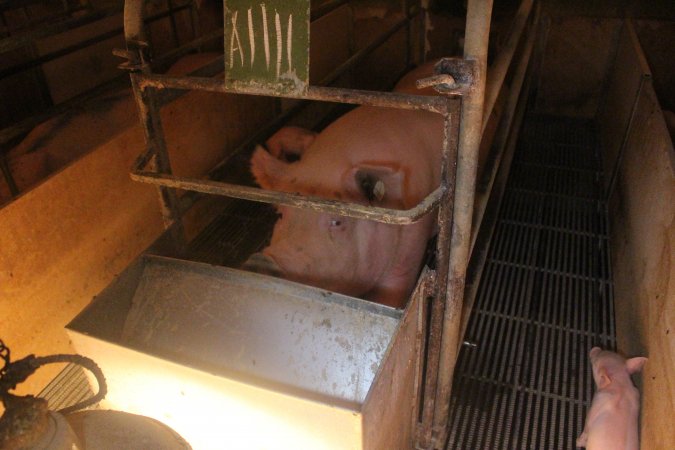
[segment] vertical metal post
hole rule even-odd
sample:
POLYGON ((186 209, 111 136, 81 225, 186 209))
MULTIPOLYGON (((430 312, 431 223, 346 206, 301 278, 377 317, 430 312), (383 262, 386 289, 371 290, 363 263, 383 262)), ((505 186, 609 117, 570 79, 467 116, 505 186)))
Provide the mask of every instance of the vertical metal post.
POLYGON ((438 214, 439 229, 436 250, 436 257, 437 261, 435 287, 427 333, 428 339, 426 355, 426 375, 424 379, 424 390, 423 403, 421 411, 421 426, 417 441, 418 448, 423 449, 433 448, 435 444, 434 437, 434 413, 436 406, 436 398, 435 393, 438 382, 438 368, 442 350, 441 343, 447 295, 449 256, 453 217, 453 203, 455 191, 455 170, 457 159, 458 113, 458 102, 453 99, 448 99, 448 110, 444 116, 443 154, 441 168, 441 182, 444 189, 444 194, 439 207, 438 214))
POLYGON ((474 61, 475 66, 473 86, 468 94, 462 98, 458 151, 456 183, 453 213, 453 222, 447 283, 447 292, 438 375, 434 419, 434 441, 437 448, 442 448, 446 441, 450 398, 454 367, 457 358, 465 276, 468 263, 479 146, 481 140, 488 46, 492 7, 492 0, 469 0, 468 4, 464 53, 464 59, 474 61))
POLYGON ((169 18, 175 47, 180 47, 180 41, 178 32, 178 28, 176 20, 173 2, 172 0, 167 0, 167 6, 169 14, 169 18))
MULTIPOLYGON (((137 105, 147 147, 154 156, 154 167, 157 172, 171 175, 172 171, 161 122, 160 111, 157 102, 154 88, 140 89, 140 74, 150 74, 150 66, 147 53, 148 44, 145 38, 143 19, 144 0, 126 0, 124 12, 125 28, 125 38, 129 55, 136 60, 130 74, 132 88, 137 105)), ((185 235, 181 217, 179 203, 175 189, 161 186, 159 191, 165 228, 170 229, 178 252, 182 253, 185 246, 185 235)))

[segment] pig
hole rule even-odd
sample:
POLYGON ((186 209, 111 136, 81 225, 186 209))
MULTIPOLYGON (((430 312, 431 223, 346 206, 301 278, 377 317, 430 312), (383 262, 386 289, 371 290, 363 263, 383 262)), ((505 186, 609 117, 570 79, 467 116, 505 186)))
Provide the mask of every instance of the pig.
MULTIPOLYGON (((437 187, 440 181, 443 122, 442 116, 432 112, 361 106, 342 116, 318 134, 296 127, 284 127, 267 141, 268 151, 258 145, 251 158, 251 170, 257 183, 264 189, 307 195, 386 208, 410 209, 437 187)), ((366 299, 397 308, 404 307, 417 279, 427 242, 435 229, 435 214, 429 214, 412 225, 393 225, 284 206, 278 206, 280 217, 275 225, 269 246, 251 257, 243 267, 250 270, 268 273, 320 288, 366 299)), ((431 75, 434 63, 429 63, 408 74, 397 85, 394 91, 433 94, 433 89, 415 90, 414 80, 431 75)))
MULTIPOLYGON (((7 163, 20 192, 28 190, 50 174, 59 170, 88 152, 110 140, 123 131, 139 123, 137 108, 134 98, 129 88, 124 87, 112 90, 97 97, 96 101, 85 108, 78 107, 48 120, 35 127, 21 142, 7 152, 7 163)), ((167 74, 182 75, 188 73, 212 61, 220 55, 214 53, 201 53, 184 56, 168 69, 167 74)), ((9 187, 0 172, 0 205, 11 199, 9 187)))
POLYGON ((616 353, 595 347, 588 353, 592 364, 593 376, 597 387, 587 416, 584 430, 577 440, 576 447, 584 447, 590 450, 631 450, 639 448, 638 431, 639 393, 632 383, 630 375, 640 371, 647 360, 644 356, 626 359, 616 353))

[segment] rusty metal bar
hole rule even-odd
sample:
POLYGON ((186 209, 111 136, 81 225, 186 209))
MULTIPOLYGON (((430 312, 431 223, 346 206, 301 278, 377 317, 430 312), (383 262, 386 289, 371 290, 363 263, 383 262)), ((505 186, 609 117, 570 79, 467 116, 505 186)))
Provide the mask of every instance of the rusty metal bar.
MULTIPOLYGON (((459 122, 450 120, 453 116, 457 118, 460 114, 449 114, 445 117, 443 141, 443 150, 441 170, 441 182, 446 192, 441 202, 438 213, 438 219, 439 229, 436 248, 436 287, 432 304, 429 326, 427 333, 428 341, 426 359, 426 375, 424 389, 425 393, 421 409, 420 428, 417 438, 417 447, 424 449, 432 448, 434 444, 434 417, 436 406, 436 393, 439 376, 438 367, 441 356, 444 312, 447 306, 448 271, 450 258, 450 243, 452 234, 453 210, 456 188, 455 178, 456 174, 455 168, 457 160, 457 141, 459 122)), ((458 100, 446 99, 449 109, 459 110, 458 100)))
MULTIPOLYGON (((137 105, 146 143, 147 153, 152 159, 156 170, 170 175, 172 171, 163 131, 159 108, 155 96, 155 89, 142 89, 140 85, 144 73, 149 73, 150 67, 147 52, 148 48, 143 27, 143 11, 144 1, 140 0, 126 1, 124 10, 125 38, 129 55, 136 59, 132 62, 141 72, 132 72, 130 76, 132 88, 137 105)), ((162 208, 162 213, 165 226, 171 233, 179 254, 183 250, 186 244, 185 234, 180 213, 178 197, 175 190, 160 186, 158 187, 162 208)))
POLYGON ((425 110, 442 114, 446 112, 447 106, 444 98, 428 96, 405 94, 393 92, 382 92, 341 88, 309 86, 305 94, 291 93, 273 93, 265 89, 257 89, 252 87, 240 86, 236 89, 224 86, 223 81, 211 78, 191 77, 178 77, 154 74, 139 75, 139 85, 142 90, 150 88, 164 89, 199 90, 210 92, 266 96, 273 95, 278 97, 352 104, 415 110, 425 110))
POLYGON ((453 372, 457 354, 465 278, 471 239, 471 229, 479 146, 481 139, 487 63, 488 43, 493 0, 469 0, 467 12, 464 58, 475 62, 473 86, 468 95, 462 98, 458 150, 455 198, 453 209, 453 220, 447 288, 446 304, 443 321, 440 359, 438 369, 438 382, 433 422, 434 444, 435 448, 443 448, 447 435, 447 425, 453 372))
POLYGON ((421 297, 418 302, 419 307, 418 316, 418 332, 415 338, 415 346, 419 352, 416 359, 415 388, 413 403, 413 410, 411 419, 413 423, 412 430, 415 430, 413 437, 415 443, 419 442, 419 419, 421 415, 421 410, 423 406, 423 392, 422 388, 425 384, 425 359, 426 354, 425 350, 428 340, 428 332, 427 332, 429 312, 432 306, 438 284, 436 280, 436 271, 425 266, 419 278, 421 297))
MULTIPOLYGON (((517 65, 511 82, 507 100, 504 107, 504 114, 501 119, 492 147, 495 155, 490 166, 486 166, 487 176, 477 184, 477 192, 478 196, 474 210, 476 214, 473 221, 470 254, 473 250, 492 188, 497 174, 511 129, 512 124, 531 57, 536 33, 537 22, 535 20, 529 33, 520 59, 517 65)), ((491 84, 488 79, 488 90, 491 84)))
POLYGON ((485 104, 483 114, 483 120, 482 131, 484 131, 487 124, 487 120, 490 116, 502 87, 507 73, 511 66, 512 60, 519 43, 532 9, 533 0, 522 0, 519 8, 513 20, 511 32, 504 47, 501 50, 493 64, 489 69, 487 77, 487 86, 485 96, 485 104))
MULTIPOLYGON (((310 209, 354 218, 371 220, 390 224, 405 225, 411 224, 417 221, 434 209, 438 205, 445 190, 440 186, 413 208, 406 210, 400 210, 376 207, 372 206, 288 193, 265 190, 253 187, 236 185, 209 180, 184 178, 170 175, 134 170, 131 175, 133 180, 170 188, 190 190, 208 194, 219 195, 260 202, 310 209)), ((146 152, 146 156, 138 162, 150 162, 146 152)))

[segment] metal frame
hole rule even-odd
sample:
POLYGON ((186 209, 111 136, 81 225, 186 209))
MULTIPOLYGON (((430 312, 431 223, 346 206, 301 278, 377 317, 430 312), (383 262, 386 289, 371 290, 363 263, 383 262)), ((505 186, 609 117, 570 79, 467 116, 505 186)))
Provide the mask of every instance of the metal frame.
MULTIPOLYGON (((314 86, 309 86, 305 94, 275 94, 276 97, 433 111, 444 116, 441 182, 439 186, 416 206, 404 211, 284 193, 206 180, 177 177, 172 174, 158 111, 160 93, 165 90, 199 90, 218 93, 271 96, 270 92, 249 88, 228 89, 221 79, 156 75, 151 72, 142 15, 143 0, 125 0, 125 33, 129 71, 146 138, 147 149, 137 160, 132 170, 132 179, 158 186, 166 225, 176 231, 174 238, 184 243, 181 222, 181 209, 174 191, 178 189, 312 209, 357 218, 395 224, 410 224, 438 208, 437 266, 431 277, 434 281, 431 293, 430 318, 423 331, 422 339, 426 339, 425 379, 419 378, 416 447, 421 448, 443 448, 446 440, 452 374, 458 351, 464 284, 470 250, 478 151, 485 121, 490 113, 530 14, 533 0, 523 0, 508 46, 510 50, 500 59, 499 72, 496 76, 498 87, 490 88, 490 109, 484 111, 487 53, 492 5, 492 0, 470 0, 468 8, 464 59, 444 59, 436 71, 453 76, 455 84, 435 86, 444 96, 437 97, 314 86), (153 170, 145 170, 151 163, 153 170)), ((406 21, 411 21, 417 16, 406 10, 406 21)), ((353 56, 346 65, 354 65, 357 60, 353 56)), ((344 2, 336 1, 338 7, 344 2)))

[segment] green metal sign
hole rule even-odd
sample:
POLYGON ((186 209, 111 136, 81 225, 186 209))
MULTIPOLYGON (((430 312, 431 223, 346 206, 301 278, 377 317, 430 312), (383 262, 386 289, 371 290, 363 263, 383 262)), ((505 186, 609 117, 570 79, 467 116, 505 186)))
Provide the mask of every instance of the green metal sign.
POLYGON ((301 93, 306 90, 309 80, 309 34, 310 0, 224 0, 225 35, 224 39, 225 59, 225 82, 228 87, 236 88, 240 86, 259 89, 261 93, 301 93))

